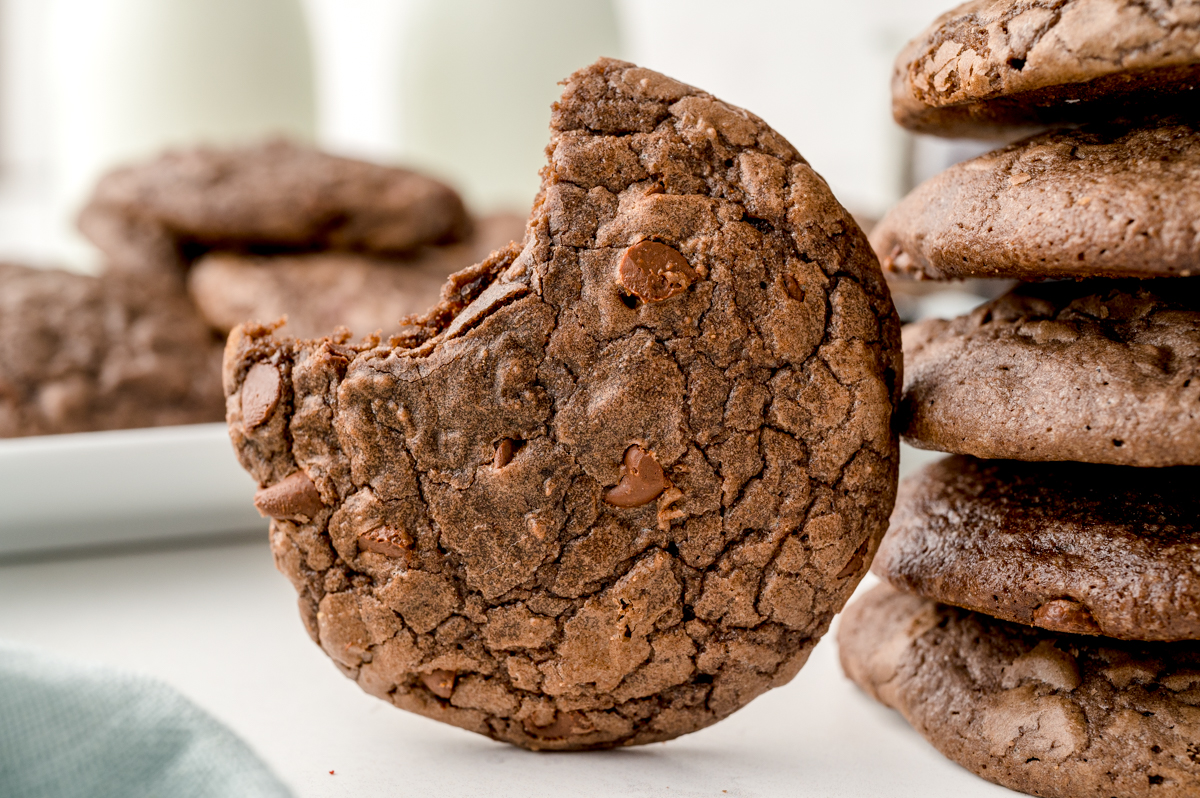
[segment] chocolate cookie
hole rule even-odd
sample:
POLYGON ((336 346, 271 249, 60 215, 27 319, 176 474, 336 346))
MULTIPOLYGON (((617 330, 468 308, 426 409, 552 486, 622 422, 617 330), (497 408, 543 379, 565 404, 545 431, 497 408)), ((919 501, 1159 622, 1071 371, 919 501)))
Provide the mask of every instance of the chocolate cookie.
POLYGON ((246 320, 273 321, 287 315, 287 333, 297 337, 317 337, 331 333, 339 325, 361 334, 382 331, 385 336, 399 332, 401 317, 424 312, 438 302, 442 285, 450 274, 485 259, 490 252, 524 236, 524 218, 503 214, 481 219, 467 243, 424 247, 408 258, 383 258, 345 252, 329 252, 292 255, 250 255, 217 251, 201 257, 187 273, 188 291, 208 323, 225 334, 246 320))
POLYGON ((1010 620, 1056 631, 1138 640, 1200 639, 1200 490, 1200 468, 1147 469, 1067 463, 1026 463, 955 456, 935 462, 903 482, 890 528, 872 568, 875 573, 899 589, 1010 620))
POLYGON ((1200 465, 1200 278, 1117 282, 1104 280, 1027 284, 952 321, 929 320, 904 328, 905 382, 901 432, 913 446, 991 458, 1062 460, 1142 466, 1200 465))
POLYGON ((219 421, 224 413, 220 381, 220 347, 183 295, 149 279, 100 278, 0 263, 0 437, 11 437, 219 421))
POLYGON ((823 182, 787 142, 756 117, 682 83, 627 63, 603 59, 571 76, 553 112, 549 160, 525 240, 450 278, 440 303, 412 330, 389 341, 286 340, 255 324, 235 329, 227 346, 225 375, 231 435, 241 462, 259 482, 258 506, 271 517, 276 562, 300 592, 301 611, 312 635, 349 678, 400 707, 528 748, 577 749, 661 741, 707 726, 793 677, 867 568, 892 507, 898 452, 889 417, 899 391, 898 322, 866 239, 823 182))
POLYGON ((894 207, 873 231, 871 239, 886 269, 923 278, 998 277, 1028 280, 1053 278, 1186 276, 1200 273, 1200 238, 1194 225, 1200 210, 1200 124, 1177 120, 1148 127, 1100 126, 1038 135, 954 166, 921 184, 894 207))
POLYGON ((995 137, 1015 128, 1104 120, 1117 116, 1132 118, 1150 113, 1170 113, 1200 104, 1200 6, 1193 0, 1148 3, 1137 0, 973 0, 945 14, 906 47, 897 58, 892 85, 894 116, 898 123, 918 132, 957 137, 995 137))
POLYGON ((1200 647, 1195 643, 1130 643, 1054 634, 902 594, 880 585, 850 605, 839 621, 838 640, 842 665, 847 675, 873 698, 899 711, 912 726, 947 757, 985 779, 1022 792, 1055 798, 1180 798, 1200 794, 1200 647))
POLYGON ((458 240, 468 231, 469 222, 461 200, 451 188, 419 173, 337 157, 282 140, 261 145, 230 149, 198 149, 169 152, 152 161, 113 171, 101 179, 79 219, 80 229, 108 256, 112 269, 128 272, 152 272, 180 268, 194 256, 211 249, 348 250, 382 254, 408 252, 423 244, 458 240))

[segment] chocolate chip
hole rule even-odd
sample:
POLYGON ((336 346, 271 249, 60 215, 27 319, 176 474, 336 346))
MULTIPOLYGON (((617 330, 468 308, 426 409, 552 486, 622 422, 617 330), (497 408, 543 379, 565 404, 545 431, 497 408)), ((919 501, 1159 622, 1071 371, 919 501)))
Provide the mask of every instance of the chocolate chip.
POLYGON ((844 567, 837 575, 836 579, 843 579, 860 573, 869 547, 870 540, 868 537, 856 550, 844 567))
POLYGON ((274 485, 258 490, 254 500, 256 507, 263 516, 307 523, 325 506, 315 485, 303 471, 297 471, 274 485))
POLYGON ((357 542, 360 550, 370 551, 394 558, 407 558, 412 548, 414 542, 412 537, 406 530, 396 530, 385 527, 378 527, 372 530, 360 532, 357 537, 357 542))
POLYGON ((281 379, 276 367, 267 363, 260 362, 254 364, 248 371, 242 385, 241 394, 242 422, 245 428, 253 429, 266 421, 277 406, 280 396, 281 379))
POLYGON ((782 279, 782 284, 785 292, 789 297, 798 302, 803 302, 805 299, 805 290, 796 278, 789 274, 785 274, 782 279))
POLYGON ((504 467, 511 461, 513 454, 513 448, 511 439, 506 438, 501 440, 496 449, 494 460, 494 468, 499 469, 504 467))
POLYGON ((1070 599, 1056 599, 1039 606, 1034 612, 1034 624, 1045 628, 1068 633, 1097 635, 1103 632, 1094 619, 1088 607, 1077 601, 1070 599))
POLYGON ((494 468, 499 469, 503 468, 511 462, 514 456, 525 444, 525 440, 504 438, 497 445, 493 464, 494 468))
POLYGON ((659 302, 683 292, 699 277, 695 271, 678 251, 666 245, 652 241, 642 241, 626 250, 618 270, 619 283, 630 293, 647 302, 659 302))
POLYGON ((652 454, 635 444, 629 447, 625 453, 621 479, 617 485, 606 492, 605 501, 617 507, 631 508, 644 505, 654 500, 670 486, 663 470, 652 454))
POLYGON ((422 674, 420 678, 425 687, 440 698, 449 699, 453 693, 456 677, 456 672, 444 670, 435 670, 427 674, 422 674))
POLYGON ((592 725, 581 712, 560 712, 555 715, 555 720, 548 725, 539 727, 526 722, 525 727, 530 735, 546 739, 557 739, 570 737, 574 734, 591 731, 592 725))

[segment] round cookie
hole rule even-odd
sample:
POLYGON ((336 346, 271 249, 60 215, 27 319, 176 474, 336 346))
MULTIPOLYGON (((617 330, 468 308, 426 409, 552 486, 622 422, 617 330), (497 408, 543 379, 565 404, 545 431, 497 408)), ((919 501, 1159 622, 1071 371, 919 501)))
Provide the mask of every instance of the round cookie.
POLYGON ((246 320, 272 321, 287 315, 287 332, 296 337, 320 337, 343 325, 359 335, 381 330, 384 337, 400 331, 402 317, 422 313, 438 302, 441 288, 450 274, 483 260, 492 251, 522 238, 525 219, 504 214, 480 219, 470 239, 464 243, 424 247, 407 259, 388 259, 347 252, 327 252, 284 255, 252 255, 228 252, 211 252, 201 257, 186 274, 188 291, 203 317, 224 335, 246 320))
POLYGON ((1182 798, 1200 793, 1200 648, 1196 643, 1133 643, 1053 634, 903 594, 880 585, 852 603, 841 616, 837 634, 842 666, 848 677, 873 698, 896 710, 943 755, 983 778, 1012 789, 1049 798, 1182 798))
POLYGON ((94 277, 0 263, 0 438, 220 421, 224 410, 220 377, 220 347, 183 294, 159 280, 94 277))
POLYGON ((896 60, 892 81, 893 113, 897 123, 917 132, 954 137, 996 138, 1017 129, 1178 112, 1200 103, 1200 8, 1194 0, 1179 0, 1169 3, 1146 3, 1133 0, 973 0, 946 13, 904 48, 896 60))
POLYGON ((896 205, 872 231, 871 240, 886 270, 923 278, 1001 277, 1031 281, 1051 278, 1187 276, 1200 273, 1200 238, 1194 226, 1200 212, 1200 125, 1194 120, 1174 119, 1137 127, 1113 125, 1054 132, 1033 137, 956 165, 921 184, 896 205))
POLYGON ((291 341, 253 324, 234 330, 227 345, 225 374, 231 436, 241 462, 261 485, 256 503, 270 516, 277 564, 299 590, 302 615, 314 639, 360 687, 403 708, 528 748, 581 749, 666 740, 714 723, 795 674, 868 567, 893 502, 899 448, 889 421, 900 375, 899 326, 870 245, 824 183, 788 143, 755 116, 677 81, 627 63, 603 59, 571 76, 553 112, 549 160, 525 240, 450 278, 440 303, 407 335, 388 342, 291 341))
POLYGON ((989 458, 1074 461, 1139 466, 1200 465, 1200 278, 1126 281, 1099 280, 1026 284, 954 321, 931 319, 906 327, 903 333, 906 366, 900 432, 913 446, 989 458))
POLYGON ((382 254, 408 252, 423 244, 459 240, 469 231, 469 221, 460 197, 450 187, 416 172, 338 157, 279 139, 260 145, 226 149, 201 148, 166 152, 155 160, 115 170, 102 178, 79 218, 80 230, 107 255, 111 270, 140 273, 179 269, 197 255, 211 249, 253 250, 272 249, 295 250, 333 249, 382 254))
POLYGON ((1200 511, 1200 468, 1144 469, 1069 463, 1024 463, 1016 461, 985 461, 959 455, 934 462, 903 482, 888 533, 873 564, 873 571, 898 589, 1009 620, 1056 631, 1137 640, 1200 639, 1200 511))

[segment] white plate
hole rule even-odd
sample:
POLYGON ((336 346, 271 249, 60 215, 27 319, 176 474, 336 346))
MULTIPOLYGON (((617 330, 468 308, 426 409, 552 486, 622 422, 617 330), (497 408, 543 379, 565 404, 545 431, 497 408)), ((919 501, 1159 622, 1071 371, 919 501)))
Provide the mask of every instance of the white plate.
POLYGON ((265 528, 266 524, 253 507, 255 481, 237 464, 224 423, 32 437, 0 441, 0 555, 48 549, 222 533, 265 528))

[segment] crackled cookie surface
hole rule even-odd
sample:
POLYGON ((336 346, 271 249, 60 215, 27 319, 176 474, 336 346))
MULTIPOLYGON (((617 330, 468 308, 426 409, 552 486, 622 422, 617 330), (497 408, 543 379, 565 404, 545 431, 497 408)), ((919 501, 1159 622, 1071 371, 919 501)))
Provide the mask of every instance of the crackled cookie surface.
POLYGON ((943 279, 982 277, 1040 280, 1056 278, 1189 276, 1200 274, 1200 237, 1196 223, 1200 210, 1200 123, 1178 119, 1139 126, 1101 125, 1032 137, 954 166, 921 184, 889 211, 870 236, 886 270, 922 278, 943 279))
POLYGON ((1192 107, 1200 100, 1200 5, 1196 0, 973 0, 945 14, 906 47, 897 58, 892 81, 893 111, 897 122, 919 132, 950 136, 996 137, 1013 129, 1174 112, 1192 107))
POLYGON ((954 321, 928 319, 903 330, 906 363, 901 418, 901 434, 916 447, 992 458, 1059 460, 1141 466, 1200 465, 1200 278, 1117 282, 1104 280, 1026 284, 954 321))
POLYGON ((1057 634, 1013 624, 897 592, 882 584, 851 604, 839 621, 838 640, 842 665, 847 675, 870 696, 899 712, 944 755, 983 778, 1021 792, 1053 798, 1182 798, 1200 793, 1200 649, 1196 643, 1129 643, 1057 634))
POLYGON ((223 407, 220 385, 220 347, 181 291, 161 281, 108 276, 100 278, 0 263, 0 438, 220 421, 223 407))
POLYGON ((118 169, 102 177, 78 222, 83 233, 106 254, 112 270, 139 273, 179 270, 198 254, 208 250, 334 249, 379 253, 407 252, 423 244, 457 240, 467 233, 470 224, 461 200, 450 187, 416 172, 337 157, 283 140, 260 145, 226 149, 201 148, 168 152, 152 161, 118 169))
POLYGON ((862 233, 795 149, 755 116, 662 75, 618 61, 602 60, 571 76, 553 112, 549 160, 525 240, 450 278, 440 303, 409 331, 388 341, 288 340, 259 325, 237 328, 227 345, 225 377, 231 435, 242 463, 261 484, 257 506, 272 517, 272 543, 279 567, 294 582, 309 631, 347 676, 397 706, 528 748, 587 748, 661 741, 707 726, 793 677, 869 565, 892 507, 898 452, 889 421, 901 380, 898 324, 876 261, 862 233))
POLYGON ((423 247, 407 258, 387 258, 347 252, 261 255, 216 251, 200 258, 187 273, 187 288, 202 316, 216 329, 226 333, 247 320, 273 321, 287 315, 286 333, 296 337, 321 337, 341 325, 360 335, 380 331, 386 336, 401 331, 400 318, 425 311, 438 302, 441 288, 450 274, 484 260, 491 252, 523 237, 524 218, 503 214, 479 219, 471 236, 464 243, 423 247))
POLYGON ((1196 489, 1200 468, 1149 469, 1067 463, 1027 463, 952 456, 930 465, 903 482, 891 525, 872 568, 875 573, 899 589, 1001 618, 1057 631, 1138 640, 1200 639, 1200 575, 1194 566, 1200 559, 1200 493, 1196 489))

